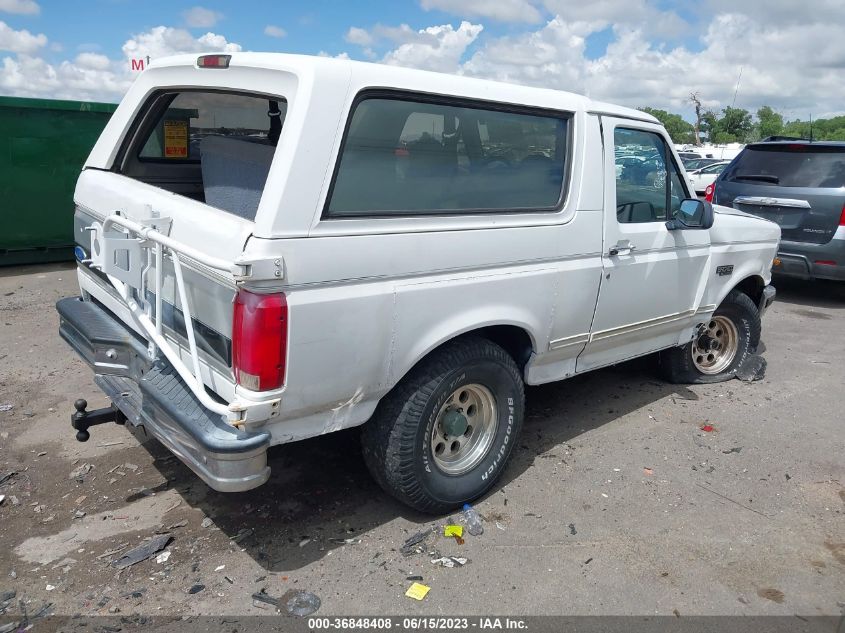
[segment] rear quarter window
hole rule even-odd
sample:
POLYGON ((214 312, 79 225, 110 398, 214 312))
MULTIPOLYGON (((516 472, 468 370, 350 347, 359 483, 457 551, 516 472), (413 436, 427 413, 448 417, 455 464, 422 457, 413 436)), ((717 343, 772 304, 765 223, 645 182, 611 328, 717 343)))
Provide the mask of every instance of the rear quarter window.
POLYGON ((799 145, 747 147, 725 172, 724 179, 728 181, 751 182, 788 187, 821 188, 832 188, 845 187, 845 147, 799 145))
POLYGON ((361 96, 353 107, 324 213, 327 218, 555 210, 563 198, 570 122, 569 114, 519 108, 509 109, 500 106, 387 94, 361 96))

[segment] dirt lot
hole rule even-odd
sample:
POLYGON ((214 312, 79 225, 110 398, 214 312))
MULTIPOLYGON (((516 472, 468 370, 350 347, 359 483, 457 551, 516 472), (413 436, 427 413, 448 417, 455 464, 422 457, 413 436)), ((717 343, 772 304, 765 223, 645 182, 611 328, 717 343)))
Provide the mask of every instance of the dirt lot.
POLYGON ((841 396, 845 371, 845 286, 780 283, 778 301, 764 319, 764 339, 768 370, 765 381, 684 388, 661 383, 646 360, 627 364, 528 392, 527 422, 520 445, 500 484, 476 506, 487 519, 484 534, 460 544, 440 536, 429 537, 425 553, 404 557, 398 549, 411 534, 446 520, 415 514, 384 495, 370 479, 360 458, 355 431, 272 449, 270 483, 249 493, 225 495, 210 490, 158 444, 146 449, 117 424, 94 428, 89 443, 77 443, 68 423, 74 399, 85 396, 93 406, 104 406, 87 368, 58 337, 54 300, 76 293, 75 273, 69 265, 0 270, 0 403, 13 406, 0 414, 0 474, 17 473, 0 485, 0 593, 13 590, 31 612, 49 601, 57 614, 231 614, 272 613, 254 606, 250 594, 263 588, 275 597, 297 588, 314 592, 323 600, 320 614, 772 614, 837 615, 845 608, 845 442, 841 396), (167 562, 146 561, 118 572, 109 563, 159 530, 172 535, 167 562), (432 590, 421 603, 405 597, 409 575, 421 575, 432 590), (463 568, 441 568, 429 562, 431 551, 470 559, 463 568))

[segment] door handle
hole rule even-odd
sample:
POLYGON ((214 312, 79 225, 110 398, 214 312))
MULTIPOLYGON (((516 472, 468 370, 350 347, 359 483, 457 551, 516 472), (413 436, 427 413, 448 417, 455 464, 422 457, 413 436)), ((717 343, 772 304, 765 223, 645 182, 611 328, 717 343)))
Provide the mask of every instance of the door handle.
POLYGON ((637 248, 627 240, 624 241, 620 241, 614 246, 609 249, 608 255, 612 257, 623 255, 628 255, 637 248))

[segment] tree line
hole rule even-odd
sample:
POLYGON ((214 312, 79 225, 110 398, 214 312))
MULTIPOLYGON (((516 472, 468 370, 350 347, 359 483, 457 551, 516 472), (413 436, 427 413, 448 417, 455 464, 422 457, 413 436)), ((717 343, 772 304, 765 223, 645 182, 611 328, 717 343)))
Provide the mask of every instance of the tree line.
MULTIPOLYGON (((813 140, 838 140, 845 141, 845 115, 826 119, 816 119, 811 122, 798 119, 792 120, 785 120, 784 116, 767 105, 760 107, 754 115, 746 109, 727 106, 719 112, 710 110, 700 111, 700 104, 693 100, 697 113, 697 122, 700 140, 716 144, 755 142, 771 136, 789 136, 810 139, 811 127, 813 140)), ((674 142, 678 144, 696 144, 695 125, 685 120, 678 114, 650 107, 643 107, 639 109, 650 114, 661 121, 674 142)))

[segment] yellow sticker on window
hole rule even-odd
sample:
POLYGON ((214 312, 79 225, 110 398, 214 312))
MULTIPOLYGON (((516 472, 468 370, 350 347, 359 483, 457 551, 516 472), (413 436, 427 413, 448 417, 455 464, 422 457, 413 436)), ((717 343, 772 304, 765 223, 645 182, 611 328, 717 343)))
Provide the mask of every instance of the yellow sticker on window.
POLYGON ((188 122, 184 120, 164 120, 164 157, 169 158, 184 159, 188 157, 188 122))
POLYGON ((418 600, 423 600, 427 594, 430 590, 430 587, 419 583, 415 582, 407 589, 405 596, 418 600))

